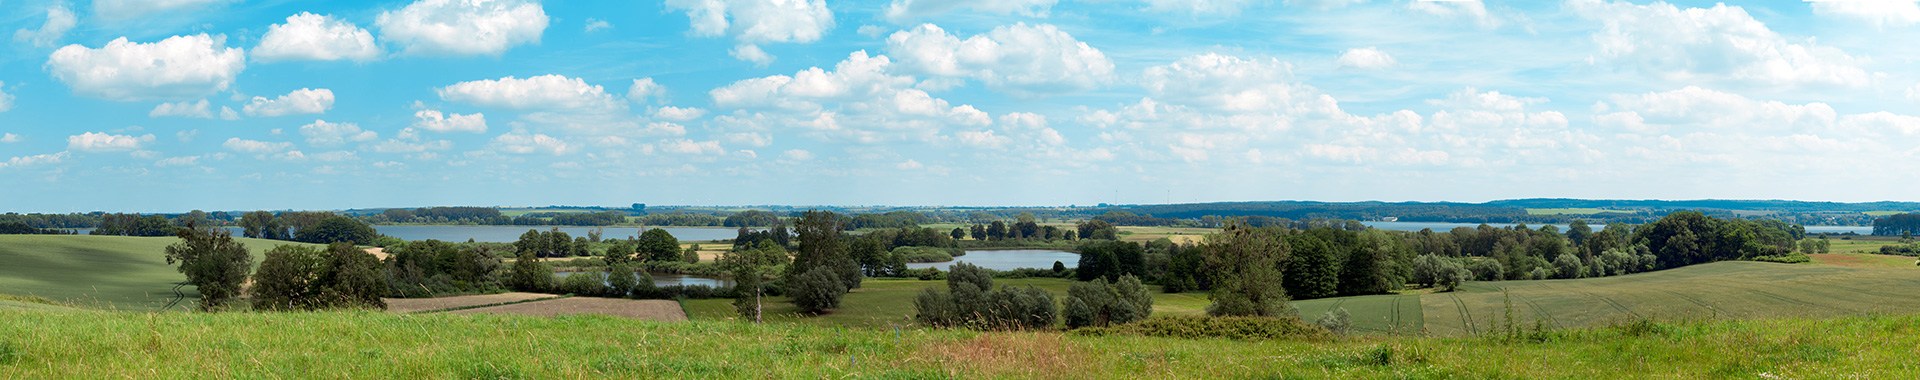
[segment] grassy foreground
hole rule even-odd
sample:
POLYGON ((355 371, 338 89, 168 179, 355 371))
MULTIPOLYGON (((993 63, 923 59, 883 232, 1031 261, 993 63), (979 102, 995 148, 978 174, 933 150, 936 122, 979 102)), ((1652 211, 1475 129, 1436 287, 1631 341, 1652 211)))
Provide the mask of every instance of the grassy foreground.
POLYGON ((1621 378, 1911 378, 1920 373, 1913 347, 1920 346, 1920 316, 1703 322, 1564 332, 1545 342, 1505 342, 1480 338, 1356 338, 1329 342, 1198 340, 1133 337, 1090 337, 1056 333, 1012 333, 935 330, 894 331, 779 324, 758 325, 707 321, 663 323, 594 316, 545 318, 480 315, 398 315, 370 312, 188 314, 39 312, 0 310, 0 378, 413 378, 494 379, 671 377, 678 378, 1621 378))

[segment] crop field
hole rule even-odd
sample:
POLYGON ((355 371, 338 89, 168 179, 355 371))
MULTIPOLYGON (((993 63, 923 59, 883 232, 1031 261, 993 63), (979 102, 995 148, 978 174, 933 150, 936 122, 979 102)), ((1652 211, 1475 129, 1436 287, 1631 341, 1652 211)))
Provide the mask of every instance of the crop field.
POLYGON ((1531 215, 1592 215, 1606 213, 1631 213, 1626 211, 1610 210, 1595 208, 1531 208, 1526 211, 1531 215))
MULTIPOLYGON (((1920 297, 1913 297, 1914 289, 1920 289, 1920 270, 1905 268, 1852 268, 1820 265, 1747 262, 1720 262, 1655 272, 1589 279, 1489 282, 1469 282, 1458 292, 1422 295, 1420 301, 1425 320, 1425 330, 1438 335, 1468 335, 1486 332, 1503 325, 1510 309, 1516 323, 1530 326, 1540 321, 1555 329, 1593 327, 1643 318, 1661 320, 1694 319, 1764 319, 1794 317, 1817 318, 1872 314, 1911 314, 1920 311, 1920 297)), ((1371 326, 1356 318, 1356 326, 1371 326)))
MULTIPOLYGON (((0 293, 44 297, 58 302, 107 310, 158 311, 176 296, 175 287, 186 278, 164 260, 164 247, 180 241, 174 237, 140 237, 65 235, 0 235, 0 257, 8 262, 0 267, 0 293)), ((261 253, 277 245, 302 243, 257 239, 235 238, 254 252, 256 265, 261 253)), ((178 291, 189 300, 198 299, 198 293, 193 286, 183 286, 178 291)))
POLYGON ((1870 216, 1881 217, 1893 215, 1906 213, 1910 213, 1912 211, 1869 211, 1863 213, 1870 216))
POLYGON ((1141 227, 1123 226, 1118 229, 1123 232, 1132 232, 1120 236, 1123 241, 1148 242, 1163 238, 1167 238, 1177 243, 1199 243, 1205 234, 1220 232, 1215 228, 1192 228, 1170 227, 1141 227))
POLYGON ((1915 267, 1916 258, 1907 256, 1887 255, 1864 253, 1831 253, 1829 254, 1812 254, 1808 255, 1816 264, 1847 267, 1903 268, 1915 267))
POLYGON ((600 212, 596 210, 568 209, 547 209, 530 208, 526 209, 500 209, 502 215, 510 217, 517 217, 531 213, 577 213, 600 212))

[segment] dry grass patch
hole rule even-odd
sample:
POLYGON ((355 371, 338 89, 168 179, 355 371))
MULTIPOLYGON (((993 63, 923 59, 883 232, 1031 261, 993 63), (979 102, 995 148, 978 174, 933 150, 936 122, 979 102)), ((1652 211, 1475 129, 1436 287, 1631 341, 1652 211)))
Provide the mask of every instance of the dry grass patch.
POLYGON ((926 354, 921 356, 939 358, 952 376, 971 378, 1069 378, 1084 377, 1086 372, 1079 365, 1088 362, 1081 351, 1066 343, 1060 333, 986 333, 973 338, 922 347, 926 354))
POLYGON ((428 298, 385 298, 389 312, 402 313, 423 312, 456 308, 497 304, 555 297, 554 295, 548 294, 513 292, 509 293, 428 298))
POLYGON ((566 298, 451 311, 447 314, 502 314, 536 316, 579 315, 588 314, 614 316, 644 320, 665 321, 687 321, 687 316, 677 301, 667 300, 640 300, 582 297, 566 298))

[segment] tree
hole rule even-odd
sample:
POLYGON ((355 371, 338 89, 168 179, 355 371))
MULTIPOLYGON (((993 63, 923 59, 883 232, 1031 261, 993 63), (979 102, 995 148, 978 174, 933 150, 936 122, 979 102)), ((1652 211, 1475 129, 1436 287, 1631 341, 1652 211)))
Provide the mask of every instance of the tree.
POLYGON ((950 233, 950 237, 955 240, 958 240, 966 238, 967 232, 965 228, 959 227, 955 227, 950 233))
POLYGON ((531 252, 522 252, 516 259, 511 269, 507 282, 507 286, 518 291, 535 292, 546 292, 552 288, 554 272, 549 265, 541 261, 531 252))
POLYGON ((543 254, 547 242, 545 237, 537 230, 530 229, 525 233, 523 233, 517 241, 513 243, 517 254, 530 254, 538 257, 543 254))
POLYGON ((319 304, 328 307, 366 307, 383 309, 387 306, 382 299, 387 289, 381 281, 381 265, 379 259, 347 242, 338 242, 328 245, 328 263, 325 270, 319 275, 319 282, 324 285, 321 296, 322 300, 319 304))
POLYGON ((1278 265, 1290 255, 1290 247, 1277 231, 1253 228, 1237 222, 1231 222, 1219 233, 1207 235, 1202 246, 1208 263, 1217 268, 1207 313, 1213 316, 1263 316, 1272 317, 1284 315, 1288 312, 1286 305, 1288 301, 1286 289, 1282 285, 1283 277, 1278 265))
POLYGON ((1076 328, 1092 326, 1106 326, 1112 324, 1123 324, 1145 319, 1151 314, 1152 300, 1151 295, 1136 277, 1129 275, 1119 277, 1119 281, 1110 285, 1103 278, 1088 282, 1077 282, 1070 285, 1067 301, 1069 308, 1066 321, 1068 328, 1076 328))
POLYGON ((821 266, 812 269, 794 279, 789 291, 794 303, 804 312, 818 314, 838 307, 842 297, 848 291, 840 277, 831 267, 821 266))
POLYGON ((338 242, 346 242, 358 245, 372 245, 375 239, 379 236, 371 226, 348 217, 342 216, 333 216, 322 220, 311 226, 297 230, 295 240, 302 242, 320 244, 328 244, 338 242))
POLYGON ((976 240, 987 240, 988 236, 987 227, 980 224, 975 224, 970 227, 971 237, 976 240))
POLYGON ((243 236, 250 238, 255 238, 279 240, 284 240, 288 238, 285 227, 280 226, 272 213, 265 211, 255 211, 243 214, 239 224, 243 230, 243 236))
POLYGON ((742 317, 749 318, 756 323, 761 323, 764 293, 763 279, 772 274, 773 268, 785 264, 789 258, 785 249, 769 241, 760 241, 755 246, 744 249, 737 248, 722 255, 718 261, 732 274, 736 283, 735 287, 738 297, 734 304, 742 317))
POLYGON ((1400 241, 1382 231, 1372 230, 1360 234, 1360 244, 1351 250, 1341 269, 1339 280, 1339 294, 1348 296, 1355 295, 1383 294, 1395 288, 1395 279, 1392 275, 1390 266, 1394 263, 1393 252, 1400 241))
POLYGON ((788 272, 789 278, 793 278, 819 267, 829 268, 831 272, 839 275, 842 280, 842 289, 856 289, 860 287, 861 280, 859 265, 851 256, 844 238, 845 220, 833 212, 808 210, 796 223, 795 228, 799 242, 798 251, 788 272))
POLYGON ((992 240, 1002 240, 1009 237, 1009 233, 1007 225, 1001 221, 993 221, 988 225, 987 230, 988 237, 992 240))
POLYGON ((1337 294, 1339 278, 1337 274, 1338 264, 1333 248, 1324 241, 1310 235, 1289 235, 1288 241, 1292 251, 1291 259, 1286 262, 1286 274, 1283 282, 1291 297, 1295 299, 1307 299, 1328 297, 1337 294))
POLYGON ((1080 239, 1100 239, 1115 240, 1117 237, 1117 228, 1105 221, 1101 220, 1091 220, 1077 224, 1078 235, 1080 239))
POLYGON ((1017 238, 1046 238, 1041 233, 1042 230, 1038 224, 1030 220, 1014 223, 1012 231, 1017 238))
POLYGON ((692 264, 700 262, 700 257, 699 253, 700 247, 698 244, 694 244, 683 250, 683 258, 684 262, 692 264))
POLYGON ((326 258, 317 250, 308 247, 295 245, 279 245, 265 253, 264 258, 253 278, 254 284, 251 290, 253 300, 252 307, 257 310, 301 310, 311 308, 312 296, 318 294, 323 285, 318 283, 319 272, 326 264, 326 258))
POLYGON ((196 287, 201 295, 200 307, 204 312, 217 310, 237 296, 244 282, 253 268, 253 257, 243 244, 233 241, 228 230, 191 226, 177 230, 177 236, 183 240, 165 248, 165 257, 169 265, 179 264, 178 271, 186 275, 188 282, 196 287))
POLYGON ((890 252, 886 251, 884 244, 870 237, 854 238, 851 245, 851 254, 856 262, 861 266, 864 275, 870 277, 877 277, 885 270, 888 263, 890 252))
POLYGON ((636 255, 647 261, 664 262, 681 261, 683 257, 679 242, 676 238, 666 231, 658 228, 653 228, 642 233, 637 242, 636 255))
POLYGON ((1141 276, 1145 274, 1144 248, 1135 242, 1111 241, 1085 243, 1079 248, 1081 259, 1076 275, 1082 281, 1090 281, 1096 278, 1105 278, 1109 281, 1118 281, 1119 277, 1126 275, 1141 276))
POLYGON ((1566 234, 1569 241, 1575 246, 1583 246, 1588 238, 1593 235, 1592 228, 1583 220, 1576 219, 1570 223, 1568 232, 1566 234))
POLYGON ((942 292, 933 287, 925 288, 915 300, 916 320, 928 326, 967 326, 986 329, 1039 329, 1053 326, 1058 310, 1050 292, 1033 287, 1019 288, 1009 286, 993 289, 991 271, 966 263, 953 265, 953 272, 947 277, 948 291, 942 292))
POLYGON ((1472 273, 1466 270, 1464 266, 1458 262, 1450 259, 1430 254, 1420 256, 1413 261, 1412 280, 1417 284, 1429 287, 1439 287, 1447 291, 1452 291, 1462 282, 1472 277, 1472 273))
POLYGON ((638 285, 639 279, 635 270, 630 263, 624 262, 616 264, 610 264, 607 273, 607 283, 608 289, 611 295, 617 297, 627 297, 638 285))

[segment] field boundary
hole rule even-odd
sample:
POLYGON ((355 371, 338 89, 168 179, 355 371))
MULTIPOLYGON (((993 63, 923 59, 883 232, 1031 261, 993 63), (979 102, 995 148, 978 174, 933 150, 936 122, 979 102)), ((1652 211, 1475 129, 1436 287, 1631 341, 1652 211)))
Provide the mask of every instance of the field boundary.
POLYGON ((525 303, 570 298, 570 295, 558 295, 558 296, 511 301, 477 305, 461 306, 439 309, 410 312, 405 314, 416 314, 439 313, 488 307, 502 306, 525 303))

